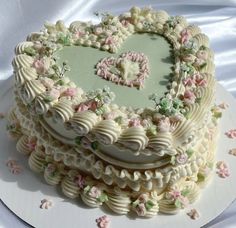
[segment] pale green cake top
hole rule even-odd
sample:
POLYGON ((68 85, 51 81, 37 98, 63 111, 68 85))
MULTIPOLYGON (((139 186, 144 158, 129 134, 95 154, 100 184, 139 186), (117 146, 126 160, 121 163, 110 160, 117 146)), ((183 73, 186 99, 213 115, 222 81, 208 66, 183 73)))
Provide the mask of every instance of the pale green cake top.
POLYGON ((168 91, 167 86, 170 80, 173 65, 173 61, 171 51, 171 45, 164 37, 157 34, 147 33, 136 33, 127 38, 118 50, 118 53, 111 53, 97 49, 98 48, 79 46, 66 46, 58 52, 59 64, 62 64, 62 62, 67 61, 70 67, 70 72, 67 72, 67 76, 86 92, 93 89, 103 88, 106 84, 116 95, 114 102, 120 106, 130 106, 136 108, 143 108, 154 105, 148 98, 150 94, 157 93, 159 100, 168 91), (138 89, 134 87, 132 88, 122 85, 118 85, 113 82, 104 79, 96 75, 95 65, 102 59, 109 56, 118 57, 119 55, 129 51, 133 51, 145 54, 149 61, 149 66, 150 72, 149 76, 144 83, 144 88, 138 89))

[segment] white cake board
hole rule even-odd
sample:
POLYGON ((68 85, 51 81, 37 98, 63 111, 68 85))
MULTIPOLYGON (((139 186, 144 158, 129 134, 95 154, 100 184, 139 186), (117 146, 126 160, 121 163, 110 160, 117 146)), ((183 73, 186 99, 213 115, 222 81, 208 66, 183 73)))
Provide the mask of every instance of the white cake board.
MULTIPOLYGON (((88 228, 97 227, 95 219, 105 214, 109 216, 111 220, 111 228, 125 228, 130 227, 141 228, 145 227, 152 228, 157 227, 168 228, 173 227, 177 228, 190 227, 200 227, 206 224, 215 218, 220 214, 233 202, 236 197, 236 157, 228 154, 229 149, 236 148, 236 139, 229 139, 223 134, 228 130, 236 127, 236 102, 232 96, 218 84, 217 89, 217 103, 226 102, 229 104, 229 108, 225 110, 221 122, 221 132, 218 144, 217 156, 217 160, 223 160, 227 162, 230 168, 231 176, 225 179, 218 177, 216 173, 211 183, 202 190, 201 198, 195 204, 191 205, 185 210, 176 215, 159 215, 153 218, 149 219, 136 218, 131 216, 119 216, 112 213, 106 208, 98 208, 94 209, 86 207, 80 200, 71 200, 62 195, 59 189, 48 185, 44 181, 42 175, 37 175, 30 170, 27 163, 27 157, 18 153, 15 148, 15 142, 8 137, 5 130, 6 120, 0 120, 0 146, 1 150, 0 157, 0 196, 5 205, 16 215, 28 224, 38 228, 63 228, 67 227, 74 228, 88 228), (9 170, 5 163, 8 158, 15 158, 23 168, 23 172, 18 175, 13 175, 9 170), (54 202, 54 206, 50 210, 40 209, 40 201, 45 198, 50 199, 54 202), (195 207, 200 213, 200 218, 197 220, 191 220, 185 213, 195 207)), ((14 83, 6 82, 0 88, 0 112, 6 112, 10 107, 13 102, 12 90, 9 86, 14 83)))

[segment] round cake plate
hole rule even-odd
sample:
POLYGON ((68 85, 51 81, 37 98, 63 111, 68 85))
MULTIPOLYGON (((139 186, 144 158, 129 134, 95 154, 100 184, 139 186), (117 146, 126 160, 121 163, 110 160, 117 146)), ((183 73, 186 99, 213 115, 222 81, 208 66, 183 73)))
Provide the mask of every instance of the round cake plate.
MULTIPOLYGON (((217 156, 216 161, 221 160, 226 161, 230 168, 230 176, 224 179, 219 177, 215 172, 213 179, 209 185, 202 189, 201 197, 198 201, 176 215, 167 215, 161 214, 150 219, 144 219, 129 215, 116 215, 111 212, 105 207, 92 209, 86 206, 78 199, 73 200, 69 199, 62 195, 60 188, 47 185, 44 180, 42 174, 36 174, 29 169, 27 162, 27 157, 17 152, 15 148, 15 142, 7 136, 5 129, 6 119, 0 120, 0 146, 1 150, 0 157, 0 196, 5 205, 17 216, 27 223, 38 228, 66 227, 75 228, 81 227, 86 228, 96 227, 95 219, 105 214, 109 216, 111 220, 111 228, 125 227, 134 227, 139 228, 147 227, 152 228, 160 227, 164 228, 175 227, 200 227, 206 224, 215 218, 220 214, 233 202, 236 197, 236 164, 236 157, 228 153, 230 149, 236 148, 236 139, 230 139, 225 136, 225 132, 232 128, 236 128, 236 120, 235 116, 236 110, 236 102, 230 93, 229 93, 221 86, 217 84, 217 103, 226 102, 230 106, 223 112, 223 117, 220 122, 221 130, 218 143, 217 156), (6 164, 7 159, 12 159, 17 160, 18 164, 23 167, 23 172, 17 175, 12 174, 6 164), (40 209, 41 200, 48 199, 53 200, 53 207, 50 209, 40 209), (186 213, 193 208, 195 208, 200 214, 200 218, 196 220, 192 220, 186 213)), ((11 86, 12 84, 9 80, 0 86, 1 90, 0 95, 1 100, 0 105, 0 112, 5 112, 10 109, 13 103, 13 92, 11 86)))

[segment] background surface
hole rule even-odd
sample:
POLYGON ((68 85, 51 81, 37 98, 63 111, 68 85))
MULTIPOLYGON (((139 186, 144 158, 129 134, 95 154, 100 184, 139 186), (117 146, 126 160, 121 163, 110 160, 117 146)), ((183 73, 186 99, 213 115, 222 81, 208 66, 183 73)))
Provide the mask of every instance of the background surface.
MULTIPOLYGON (((236 5, 236 1, 232 0, 207 0, 199 0, 196 2, 184 0, 157 0, 159 1, 143 0, 112 0, 108 1, 96 0, 42 0, 38 1, 28 0, 0 0, 0 89, 4 81, 12 76, 12 71, 11 62, 14 55, 14 47, 20 42, 25 40, 28 34, 34 31, 39 31, 45 21, 55 22, 61 18, 67 25, 75 20, 90 20, 94 22, 98 22, 98 18, 94 15, 94 11, 103 12, 109 12, 113 14, 119 14, 128 10, 133 6, 151 6, 155 9, 160 9, 165 10, 171 15, 182 15, 186 17, 189 23, 193 23, 199 25, 203 31, 210 38, 211 46, 215 53, 216 75, 217 80, 230 92, 236 97, 236 5)), ((225 212, 205 227, 236 227, 236 203, 233 203, 225 212)), ((15 216, 0 202, 0 228, 23 227, 28 227, 15 216)))

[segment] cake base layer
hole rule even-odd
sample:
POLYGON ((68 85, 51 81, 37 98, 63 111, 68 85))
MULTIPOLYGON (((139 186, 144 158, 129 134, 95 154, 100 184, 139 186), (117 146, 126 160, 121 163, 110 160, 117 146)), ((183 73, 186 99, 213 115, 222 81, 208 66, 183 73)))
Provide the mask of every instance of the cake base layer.
MULTIPOLYGON (((187 168, 179 167, 173 171, 171 181, 165 180, 160 187, 152 189, 148 191, 142 188, 135 191, 126 187, 122 189, 115 185, 109 185, 109 180, 105 185, 104 181, 94 179, 94 173, 88 175, 85 170, 74 167, 68 164, 70 159, 67 153, 67 158, 62 159, 58 157, 52 156, 48 150, 45 150, 45 144, 49 144, 51 140, 56 148, 64 148, 66 150, 67 146, 58 141, 52 140, 48 134, 45 138, 45 132, 40 129, 40 125, 28 115, 22 112, 22 107, 18 104, 8 116, 9 126, 15 126, 14 130, 10 130, 10 134, 18 140, 16 146, 18 151, 29 156, 29 165, 32 170, 38 173, 43 173, 45 181, 51 185, 60 185, 63 193, 70 198, 76 198, 80 196, 84 203, 91 207, 97 207, 105 204, 114 212, 120 214, 126 214, 131 211, 135 211, 140 216, 151 217, 160 213, 174 214, 186 206, 188 202, 193 203, 199 196, 201 187, 205 185, 210 179, 211 175, 211 171, 214 161, 217 138, 217 128, 211 121, 204 137, 193 149, 198 151, 203 156, 199 156, 198 166, 195 166, 195 172, 187 171, 187 168), (177 192, 181 197, 173 196, 177 192)), ((188 167, 192 167, 191 163, 188 167)), ((107 178, 110 178, 108 173, 107 178)))
MULTIPOLYGON (((206 224, 215 218, 225 210, 235 198, 235 184, 236 172, 234 164, 235 160, 233 156, 227 153, 229 149, 236 147, 236 142, 225 137, 224 132, 233 127, 236 123, 234 116, 236 106, 234 98, 219 85, 217 87, 217 102, 227 101, 229 107, 224 114, 221 123, 221 132, 218 143, 218 147, 217 160, 223 160, 227 162, 230 168, 231 175, 228 179, 223 180, 215 175, 213 180, 210 185, 203 189, 200 200, 198 200, 196 204, 190 205, 199 211, 201 215, 199 219, 194 221, 187 216, 184 211, 175 216, 166 216, 161 214, 153 219, 133 219, 133 215, 125 216, 118 216, 114 215, 106 209, 102 210, 100 208, 94 209, 89 209, 83 206, 79 199, 75 200, 65 199, 63 195, 47 184, 42 183, 40 175, 36 175, 29 170, 26 161, 27 157, 15 151, 15 144, 6 135, 4 131, 0 132, 1 137, 0 144, 2 149, 1 158, 1 177, 0 181, 1 189, 1 198, 5 205, 17 216, 29 224, 35 227, 41 227, 48 228, 53 226, 60 227, 70 226, 72 228, 78 227, 78 224, 83 224, 87 228, 95 226, 95 219, 103 214, 108 214, 111 219, 112 226, 117 227, 124 226, 122 227, 134 226, 138 228, 147 226, 151 228, 159 226, 164 228, 175 227, 200 227, 206 224), (10 157, 18 160, 24 170, 22 174, 15 176, 11 174, 5 164, 5 161, 10 157), (54 207, 50 210, 44 211, 39 208, 40 200, 46 197, 54 201, 54 207), (77 222, 73 219, 77 217, 77 222), (21 208, 24 204, 24 209, 21 208), (48 220, 49 215, 51 219, 48 220)), ((0 91, 1 102, 0 107, 2 111, 7 110, 12 106, 12 90, 9 90, 10 83, 4 85, 3 90, 0 91)), ((4 128, 6 124, 5 119, 0 122, 1 127, 4 128)))

